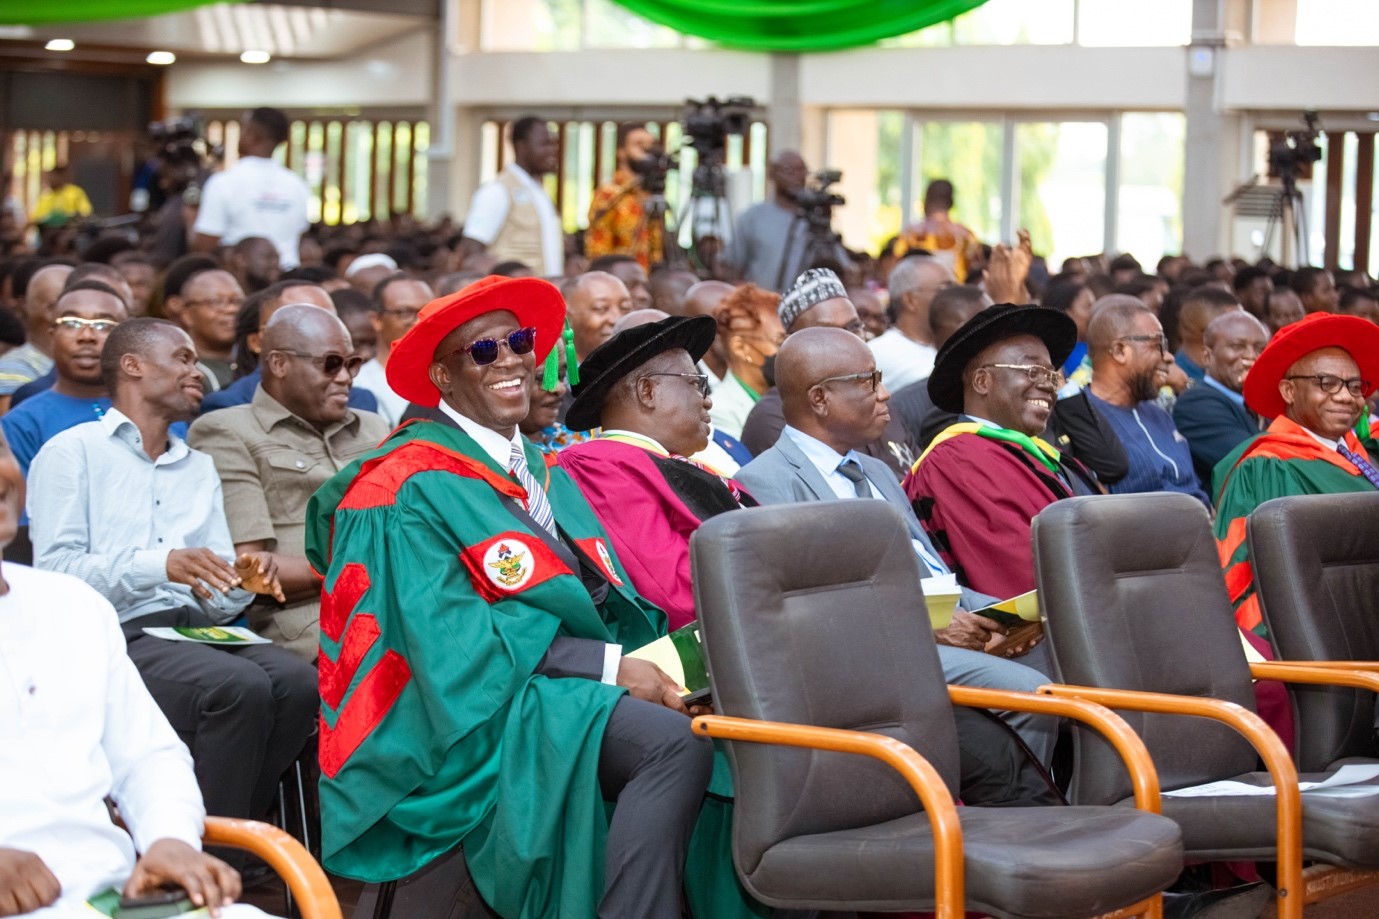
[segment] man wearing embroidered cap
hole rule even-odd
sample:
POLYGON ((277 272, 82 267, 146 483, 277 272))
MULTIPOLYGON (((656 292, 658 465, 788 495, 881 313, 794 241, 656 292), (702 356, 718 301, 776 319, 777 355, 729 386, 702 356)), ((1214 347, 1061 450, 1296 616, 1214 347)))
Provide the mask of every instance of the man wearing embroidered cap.
POLYGON ((1101 493, 1095 479, 1086 468, 1041 439, 1051 414, 1062 379, 1058 370, 1077 342, 1076 324, 1059 310, 1003 304, 983 309, 954 333, 939 351, 927 388, 935 407, 960 415, 958 421, 938 434, 908 475, 903 486, 923 525, 961 580, 973 588, 998 597, 1014 596, 1036 588, 1030 537, 1030 522, 1045 506, 1065 497, 1101 493))
MULTIPOLYGON (((657 668, 620 654, 665 634, 665 615, 636 592, 602 528, 563 469, 547 467, 516 427, 528 412, 530 377, 561 339, 565 311, 557 288, 541 280, 492 277, 424 306, 414 327, 396 343, 386 369, 390 386, 411 403, 439 409, 432 419, 408 424, 322 487, 308 509, 307 556, 324 578, 320 642, 323 862, 336 873, 371 881, 404 877, 460 846, 482 898, 503 917, 599 916, 679 918, 681 881, 690 835, 711 773, 712 747, 692 734, 674 682, 657 668), (605 800, 617 800, 609 823, 605 800)), ((436 902, 435 916, 449 915, 450 902, 436 902)))
POLYGON ((1217 511, 1215 530, 1227 584, 1240 628, 1264 634, 1246 537, 1246 521, 1257 505, 1274 498, 1294 495, 1369 492, 1379 487, 1376 447, 1365 402, 1379 383, 1379 327, 1355 316, 1314 313, 1280 331, 1267 345, 1246 376, 1243 391, 1247 407, 1262 418, 1273 419, 1265 433, 1236 449, 1216 466, 1214 478, 1217 511))

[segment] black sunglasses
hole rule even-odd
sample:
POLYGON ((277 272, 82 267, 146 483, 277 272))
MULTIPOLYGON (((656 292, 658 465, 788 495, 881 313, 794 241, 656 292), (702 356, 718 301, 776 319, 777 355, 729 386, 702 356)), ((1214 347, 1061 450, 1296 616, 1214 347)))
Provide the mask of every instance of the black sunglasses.
POLYGON ((534 327, 523 327, 500 339, 486 338, 476 340, 469 344, 446 354, 441 360, 446 360, 458 353, 468 353, 475 365, 482 366, 494 363, 498 358, 501 344, 505 342, 512 353, 518 355, 524 355, 534 351, 536 331, 534 327))
POLYGON ((362 366, 363 358, 358 355, 343 355, 336 353, 332 353, 324 355, 314 355, 308 352, 303 352, 275 349, 282 353, 288 354, 300 358, 311 360, 329 378, 335 377, 343 367, 352 379, 356 377, 362 366))

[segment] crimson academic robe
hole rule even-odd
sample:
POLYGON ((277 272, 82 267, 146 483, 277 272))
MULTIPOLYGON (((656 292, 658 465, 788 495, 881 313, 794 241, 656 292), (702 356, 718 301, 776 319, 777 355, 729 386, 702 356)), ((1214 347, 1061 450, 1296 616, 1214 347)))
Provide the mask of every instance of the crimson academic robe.
POLYGON ((670 631, 696 619, 690 574, 689 539, 703 521, 725 511, 738 509, 740 505, 721 478, 689 462, 618 440, 598 439, 567 447, 557 455, 557 464, 571 476, 612 540, 617 555, 639 594, 666 613, 670 631))
POLYGON ((1036 588, 1030 536, 1031 521, 1042 509, 1057 500, 1079 494, 1096 493, 1089 472, 1068 457, 1058 461, 1060 472, 1057 476, 1018 445, 968 432, 944 438, 942 433, 902 483, 925 530, 962 583, 978 591, 998 597, 1012 597, 1036 588))

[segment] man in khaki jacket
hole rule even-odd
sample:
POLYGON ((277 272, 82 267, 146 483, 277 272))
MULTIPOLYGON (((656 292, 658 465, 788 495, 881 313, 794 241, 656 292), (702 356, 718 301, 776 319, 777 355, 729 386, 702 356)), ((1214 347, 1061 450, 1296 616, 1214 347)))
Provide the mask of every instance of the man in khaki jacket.
POLYGON ((544 119, 534 116, 525 116, 512 123, 510 134, 514 158, 494 179, 481 185, 475 192, 465 219, 459 253, 462 263, 475 255, 485 254, 497 262, 518 261, 527 265, 540 276, 553 277, 563 274, 564 250, 561 222, 555 207, 541 183, 542 176, 557 170, 559 145, 544 119))
POLYGON ((390 427, 378 414, 350 409, 347 403, 352 383, 362 361, 354 352, 347 330, 335 315, 311 305, 290 305, 275 312, 262 335, 261 366, 264 374, 251 402, 204 415, 190 427, 188 443, 212 456, 223 486, 225 510, 236 552, 267 551, 275 555, 286 604, 262 596, 248 611, 251 627, 301 658, 314 663, 318 654, 320 580, 304 558, 306 502, 320 485, 386 436, 390 427))

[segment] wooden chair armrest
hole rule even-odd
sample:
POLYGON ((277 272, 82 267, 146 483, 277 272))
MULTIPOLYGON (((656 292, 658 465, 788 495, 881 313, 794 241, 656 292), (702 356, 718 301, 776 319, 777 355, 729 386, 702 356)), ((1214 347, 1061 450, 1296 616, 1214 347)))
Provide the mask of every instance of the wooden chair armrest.
POLYGON ((1250 663, 1252 677, 1289 683, 1342 686, 1364 689, 1379 693, 1379 665, 1369 665, 1364 662, 1335 662, 1340 666, 1322 666, 1320 661, 1313 667, 1290 661, 1250 663), (1344 667, 1348 663, 1356 663, 1356 667, 1344 667), (1370 671, 1369 666, 1376 666, 1376 671, 1370 671))
POLYGON ((911 747, 896 739, 873 733, 707 714, 692 720, 692 731, 701 735, 725 740, 779 745, 863 755, 882 761, 900 773, 919 797, 930 823, 935 843, 935 919, 964 919, 964 889, 962 832, 953 798, 943 779, 929 762, 911 747))
POLYGON ((1278 660, 1264 663, 1306 668, 1379 673, 1379 661, 1336 660, 1324 661, 1278 660))
POLYGON ((1278 919, 1302 919, 1305 889, 1302 872, 1301 794, 1296 770, 1286 746, 1258 715, 1235 703, 1201 697, 1049 683, 1039 689, 1040 693, 1086 699, 1113 709, 1203 717, 1224 723, 1245 737, 1260 755, 1274 783, 1277 813, 1278 919))
POLYGON ((1105 706, 1079 699, 984 688, 948 685, 950 699, 954 704, 970 707, 1039 713, 1071 718, 1089 725, 1108 740, 1124 761, 1130 776, 1137 809, 1153 813, 1161 813, 1160 787, 1156 770, 1146 746, 1141 739, 1123 719, 1105 706))
POLYGON ((342 919, 342 912, 332 887, 323 869, 299 842, 283 831, 269 824, 248 820, 207 816, 202 840, 208 844, 227 846, 246 850, 263 859, 286 883, 302 913, 303 919, 342 919))

